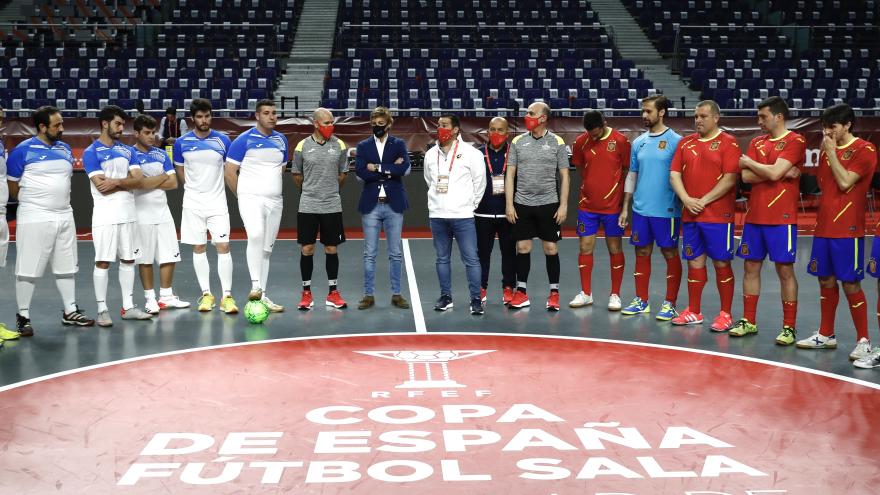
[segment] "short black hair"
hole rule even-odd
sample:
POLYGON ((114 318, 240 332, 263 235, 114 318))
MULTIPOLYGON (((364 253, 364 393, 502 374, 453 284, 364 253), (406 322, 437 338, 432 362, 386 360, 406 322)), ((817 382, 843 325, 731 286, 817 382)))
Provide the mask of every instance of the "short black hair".
POLYGON ((820 121, 824 128, 828 128, 836 124, 846 125, 847 123, 851 124, 851 129, 855 124, 855 113, 850 105, 843 103, 826 108, 821 114, 820 121))
POLYGON ((583 119, 583 127, 588 131, 592 130, 599 127, 604 127, 605 123, 604 117, 602 113, 596 110, 589 110, 584 114, 583 119))
POLYGON ((256 102, 255 111, 255 113, 259 113, 262 106, 268 106, 275 107, 276 105, 274 101, 270 99, 261 99, 256 102))
POLYGON ((787 119, 789 115, 789 108, 785 100, 778 96, 771 96, 758 103, 757 107, 758 109, 769 108, 769 111, 774 115, 782 114, 783 118, 787 119))
POLYGON ((108 105, 100 110, 98 117, 100 122, 109 122, 113 121, 115 117, 119 117, 125 121, 127 116, 125 112, 121 107, 114 105, 108 105))
POLYGON ((661 94, 654 94, 646 97, 642 99, 642 103, 653 102, 656 110, 659 112, 662 111, 668 111, 669 107, 669 99, 665 95, 661 94))
POLYGON ((43 125, 48 128, 50 124, 51 116, 60 113, 59 109, 53 106, 42 106, 37 109, 32 113, 32 117, 34 125, 39 133, 39 125, 43 125))
POLYGON ((210 101, 206 99, 198 98, 192 100, 190 107, 190 115, 194 117, 197 112, 204 112, 210 114, 212 111, 212 106, 210 101))
POLYGON ((145 114, 141 114, 134 119, 133 123, 133 127, 136 132, 140 132, 143 128, 151 129, 155 129, 158 125, 156 120, 152 117, 145 114))
POLYGON ((454 114, 449 113, 447 114, 443 114, 438 118, 438 122, 439 124, 439 119, 443 119, 444 118, 449 119, 453 128, 459 127, 457 128, 461 129, 460 120, 458 116, 454 114))
POLYGON ((167 115, 176 115, 177 111, 176 107, 170 106, 166 108, 165 113, 167 115))

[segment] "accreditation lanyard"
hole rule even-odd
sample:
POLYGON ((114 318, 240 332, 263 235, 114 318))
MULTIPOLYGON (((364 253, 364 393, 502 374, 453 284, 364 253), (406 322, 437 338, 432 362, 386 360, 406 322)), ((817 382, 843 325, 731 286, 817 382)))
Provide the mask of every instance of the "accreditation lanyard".
POLYGON ((504 163, 502 169, 502 174, 498 176, 494 175, 494 169, 488 153, 489 146, 488 144, 484 150, 487 164, 489 168, 492 180, 492 195, 499 195, 504 194, 504 173, 505 173, 508 161, 510 149, 510 145, 508 143, 508 148, 505 155, 504 163))
POLYGON ((449 167, 446 175, 441 175, 440 169, 441 157, 440 146, 438 145, 437 161, 438 171, 438 180, 436 186, 437 193, 444 194, 448 192, 449 184, 449 179, 457 153, 459 141, 456 142, 449 165, 449 167))

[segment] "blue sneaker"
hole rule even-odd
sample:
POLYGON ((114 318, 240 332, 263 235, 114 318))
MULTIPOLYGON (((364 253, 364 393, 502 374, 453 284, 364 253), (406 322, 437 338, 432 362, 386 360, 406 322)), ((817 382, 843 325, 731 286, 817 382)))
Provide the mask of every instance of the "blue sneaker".
POLYGON ((675 307, 672 303, 668 301, 664 301, 662 305, 660 310, 656 316, 656 319, 662 321, 668 321, 674 318, 679 315, 675 307))
POLYGON ((621 314, 626 315, 632 315, 650 312, 650 306, 648 301, 643 301, 640 297, 635 297, 630 304, 621 310, 621 314))

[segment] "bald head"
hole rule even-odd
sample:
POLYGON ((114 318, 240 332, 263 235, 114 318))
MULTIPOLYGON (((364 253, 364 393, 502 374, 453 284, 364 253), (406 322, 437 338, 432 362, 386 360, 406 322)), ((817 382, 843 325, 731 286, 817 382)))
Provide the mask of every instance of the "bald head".
POLYGON ((543 102, 534 102, 528 107, 528 111, 529 115, 537 117, 542 116, 550 116, 550 106, 543 102))
POLYGON ((333 116, 331 111, 322 107, 318 107, 313 113, 312 118, 314 122, 324 122, 329 119, 332 124, 333 116))
POLYGON ((489 127, 489 132, 498 132, 507 133, 509 128, 508 122, 505 118, 501 117, 495 117, 490 120, 489 127))

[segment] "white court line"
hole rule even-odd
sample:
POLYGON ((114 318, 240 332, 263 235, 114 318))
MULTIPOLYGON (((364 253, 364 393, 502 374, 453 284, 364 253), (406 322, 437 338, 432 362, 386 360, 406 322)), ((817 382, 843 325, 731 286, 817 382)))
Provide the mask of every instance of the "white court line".
POLYGON ((408 283, 410 290, 410 302, 413 312, 415 323, 416 333, 427 333, 427 329, 419 294, 409 243, 409 239, 402 239, 404 260, 406 268, 408 283))

